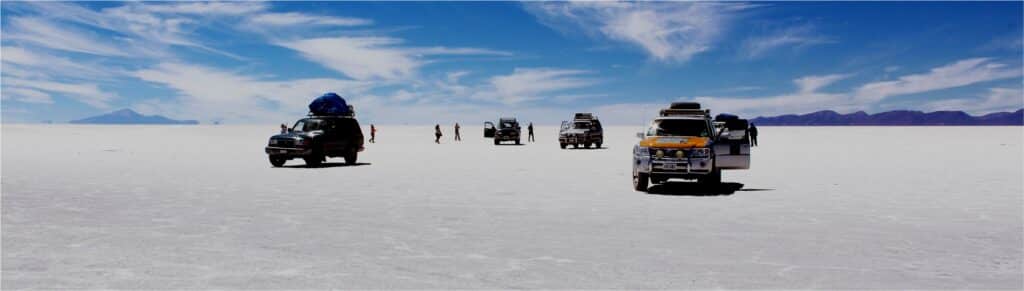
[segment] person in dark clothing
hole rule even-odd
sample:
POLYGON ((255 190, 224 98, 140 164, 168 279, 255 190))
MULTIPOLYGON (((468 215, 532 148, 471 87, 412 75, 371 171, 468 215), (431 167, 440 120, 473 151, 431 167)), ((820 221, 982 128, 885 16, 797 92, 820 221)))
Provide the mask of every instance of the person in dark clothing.
POLYGON ((748 130, 748 133, 750 137, 751 143, 753 146, 757 146, 757 139, 758 131, 756 127, 752 122, 748 130))
POLYGON ((439 144, 439 141, 442 135, 442 133, 439 124, 436 124, 435 127, 435 143, 439 144))
POLYGON ((532 122, 528 124, 528 141, 533 142, 535 141, 534 134, 534 132, 532 122))
POLYGON ((370 143, 375 143, 376 128, 375 128, 374 124, 371 124, 370 133, 371 137, 369 140, 370 143))
POLYGON ((454 138, 455 141, 461 141, 460 130, 460 125, 457 123, 455 123, 454 130, 455 135, 454 138))

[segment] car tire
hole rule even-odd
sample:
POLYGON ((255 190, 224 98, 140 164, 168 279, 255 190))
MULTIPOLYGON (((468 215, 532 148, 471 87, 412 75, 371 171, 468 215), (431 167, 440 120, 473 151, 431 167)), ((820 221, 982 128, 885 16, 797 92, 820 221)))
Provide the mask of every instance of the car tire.
POLYGON ((519 139, 517 139, 516 141, 515 139, 515 144, 518 145, 522 144, 521 143, 519 139))
POLYGON ((493 141, 494 145, 499 145, 500 143, 500 141, 498 139, 494 139, 493 141))
POLYGON ((344 160, 347 165, 352 165, 356 164, 358 156, 358 152, 356 151, 352 151, 352 152, 344 156, 344 160))
POLYGON ((597 142, 596 144, 595 142, 595 148, 600 149, 602 144, 601 142, 597 142))
POLYGON ((717 186, 721 184, 721 169, 714 169, 711 173, 699 179, 699 182, 707 186, 717 186))
POLYGON ((568 145, 564 143, 560 143, 560 147, 561 149, 565 149, 567 146, 568 145))
POLYGON ((572 144, 572 145, 574 149, 579 148, 579 144, 572 144))
POLYGON ((270 156, 269 159, 270 162, 273 167, 280 167, 284 165, 286 161, 287 160, 281 157, 270 156))
POLYGON ((649 175, 645 173, 641 173, 634 167, 633 176, 633 187, 635 191, 647 192, 648 188, 649 179, 649 175))

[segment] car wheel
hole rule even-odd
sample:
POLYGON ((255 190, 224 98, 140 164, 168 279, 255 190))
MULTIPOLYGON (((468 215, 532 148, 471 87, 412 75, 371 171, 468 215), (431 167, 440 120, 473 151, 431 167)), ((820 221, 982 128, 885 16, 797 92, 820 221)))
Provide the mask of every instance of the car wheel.
POLYGON ((270 155, 269 160, 273 167, 280 167, 284 165, 286 161, 286 159, 279 157, 271 156, 270 155))
POLYGON ((595 148, 596 148, 600 149, 602 144, 603 143, 598 142, 596 143, 595 144, 595 148))
POLYGON ((500 141, 498 139, 494 139, 493 141, 494 145, 499 145, 500 143, 500 141))
POLYGON ((709 186, 717 186, 721 184, 721 169, 715 169, 710 173, 704 177, 700 178, 699 182, 702 184, 709 186))
POLYGON ((344 156, 345 163, 349 165, 353 165, 356 164, 358 155, 358 152, 354 151, 344 156))
POLYGON ((519 139, 518 139, 516 140, 515 141, 516 146, 517 145, 521 144, 519 139))
POLYGON ((648 191, 649 176, 645 173, 641 173, 634 167, 633 176, 633 184, 634 190, 644 192, 648 191))
POLYGON ((565 149, 567 146, 568 145, 564 143, 560 143, 560 147, 561 149, 565 149))

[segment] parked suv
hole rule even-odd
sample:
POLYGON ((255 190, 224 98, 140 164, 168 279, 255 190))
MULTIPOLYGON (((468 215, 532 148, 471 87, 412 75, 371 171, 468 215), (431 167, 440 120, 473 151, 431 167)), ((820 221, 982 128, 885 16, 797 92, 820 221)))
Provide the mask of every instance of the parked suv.
POLYGON ((318 166, 329 157, 343 157, 347 164, 356 164, 358 153, 364 150, 364 138, 357 120, 351 116, 310 116, 297 121, 294 126, 285 133, 272 136, 265 150, 269 157, 270 163, 275 167, 280 167, 288 160, 296 158, 303 158, 308 166, 318 166))
POLYGON ((686 179, 694 179, 703 184, 716 185, 721 183, 721 170, 750 169, 750 145, 746 130, 747 121, 733 115, 723 114, 712 120, 709 110, 702 110, 699 103, 687 102, 676 102, 669 108, 661 110, 660 116, 654 119, 646 132, 637 133, 641 140, 633 149, 633 186, 636 191, 647 191, 648 183, 660 184, 671 178, 686 179))
POLYGON ((497 145, 504 141, 514 141, 516 145, 520 144, 521 129, 518 121, 514 118, 504 117, 506 118, 499 118, 497 127, 493 122, 485 122, 484 129, 484 137, 493 138, 494 145, 497 145))
POLYGON ((570 144, 575 148, 581 147, 590 148, 593 144, 596 148, 600 148, 603 142, 603 129, 598 118, 591 113, 576 113, 572 121, 563 121, 559 133, 559 143, 561 148, 564 149, 570 144))

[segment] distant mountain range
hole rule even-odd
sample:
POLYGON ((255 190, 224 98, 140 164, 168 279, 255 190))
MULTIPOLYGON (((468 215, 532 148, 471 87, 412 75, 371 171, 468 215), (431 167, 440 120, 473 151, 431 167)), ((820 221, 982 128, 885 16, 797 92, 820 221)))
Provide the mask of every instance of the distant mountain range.
POLYGON ((69 121, 73 124, 181 124, 192 125, 200 123, 195 120, 176 120, 158 115, 143 115, 129 109, 123 109, 97 116, 77 120, 69 121))
POLYGON ((947 125, 951 126, 964 125, 1024 125, 1024 109, 1013 112, 1001 112, 988 114, 980 116, 973 116, 961 111, 939 111, 926 113, 919 111, 899 110, 870 114, 860 111, 848 114, 842 114, 829 110, 800 115, 793 114, 768 117, 757 117, 750 121, 757 125, 796 126, 855 126, 859 125, 880 126, 934 125, 947 125))

